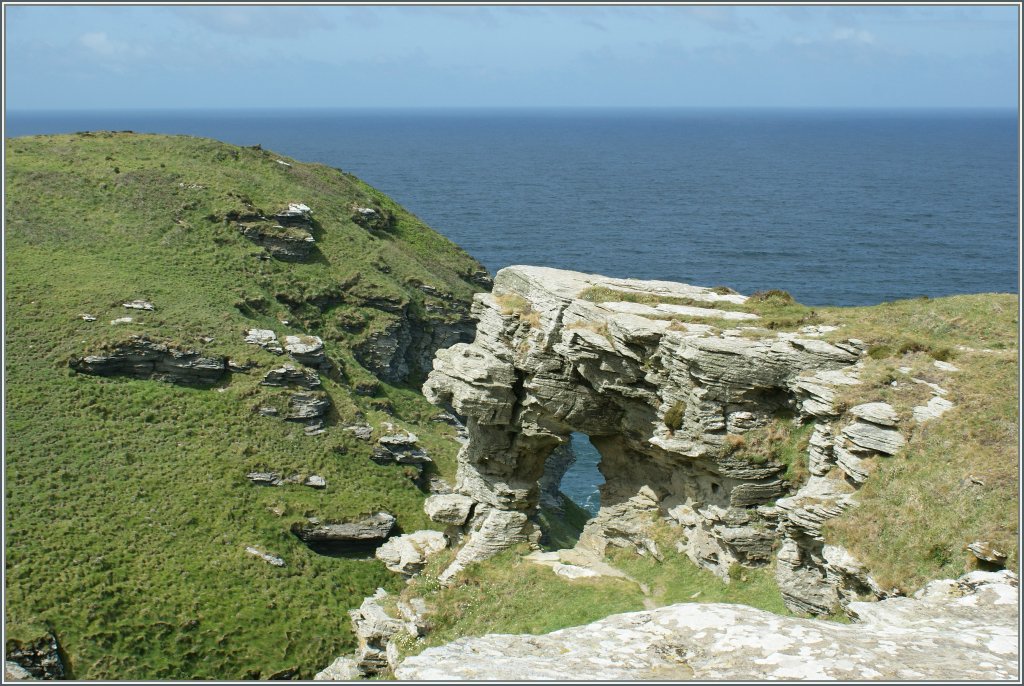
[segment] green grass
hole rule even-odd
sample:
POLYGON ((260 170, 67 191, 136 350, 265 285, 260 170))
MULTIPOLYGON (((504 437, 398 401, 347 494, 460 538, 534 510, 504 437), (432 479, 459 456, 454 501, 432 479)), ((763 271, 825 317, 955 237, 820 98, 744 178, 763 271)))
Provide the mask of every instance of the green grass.
POLYGON ((12 638, 30 638, 37 626, 52 626, 80 679, 236 679, 298 666, 305 679, 355 645, 346 613, 379 585, 395 591, 403 584, 379 562, 316 556, 288 528, 309 516, 338 520, 382 509, 394 512, 403 531, 435 527, 422 512, 423 497, 401 466, 380 466, 369 460, 370 446, 335 428, 319 437, 304 436, 300 425, 258 416, 253 408, 272 401, 275 391, 258 386, 265 370, 285 361, 243 341, 242 331, 253 327, 320 335, 340 372, 322 381, 333 402, 331 420, 342 426, 363 416, 377 427, 384 419, 412 429, 435 459, 438 472, 452 479, 457 448, 451 427, 430 421, 438 412, 411 386, 382 384, 375 398, 355 395, 354 384, 376 380, 350 352, 369 333, 401 315, 366 306, 367 298, 388 298, 420 313, 428 296, 415 286, 428 283, 465 308, 475 288, 464 278, 480 267, 464 252, 356 178, 317 164, 277 165, 275 153, 186 137, 100 133, 7 139, 6 280, 6 616, 12 638), (141 333, 260 366, 249 373, 233 373, 212 389, 192 389, 154 381, 76 375, 68 367, 68 358, 100 349, 141 333), (257 259, 260 250, 223 217, 250 206, 270 214, 292 201, 313 207, 317 253, 309 264, 257 259), (243 475, 254 469, 321 474, 329 485, 322 491, 297 486, 254 487, 243 475), (395 231, 374 235, 349 221, 351 203, 386 205, 396 217, 395 231), (285 558, 285 568, 274 568, 244 552, 250 544, 285 558), (139 297, 157 305, 153 312, 127 311, 120 304, 139 297), (135 322, 115 327, 108 322, 127 313, 135 322), (94 323, 81 320, 81 312, 99 317, 94 323))

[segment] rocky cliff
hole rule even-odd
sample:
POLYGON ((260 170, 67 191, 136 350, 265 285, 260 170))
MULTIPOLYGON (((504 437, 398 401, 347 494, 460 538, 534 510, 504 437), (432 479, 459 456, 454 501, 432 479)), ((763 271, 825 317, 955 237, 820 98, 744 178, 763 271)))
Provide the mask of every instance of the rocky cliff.
POLYGON ((765 329, 744 296, 729 291, 668 282, 619 279, 537 267, 515 266, 499 271, 492 293, 476 295, 472 312, 479 322, 475 342, 440 350, 423 390, 429 399, 465 417, 470 440, 460 451, 456 491, 474 502, 464 545, 440 580, 449 581, 465 566, 521 542, 538 540, 535 520, 546 459, 575 432, 585 433, 601 453, 601 511, 587 525, 577 547, 600 556, 608 545, 635 547, 640 554, 660 554, 645 532, 655 516, 679 528, 678 545, 695 562, 727 580, 734 565, 764 566, 777 557, 776 576, 788 606, 794 611, 827 614, 860 597, 880 598, 887 594, 846 550, 825 543, 821 525, 854 503, 872 462, 896 454, 905 443, 900 417, 886 403, 870 402, 847 408, 836 402, 842 390, 857 384, 865 343, 835 334, 835 327, 809 325, 785 330, 765 329), (790 442, 790 465, 766 447, 775 440, 790 442))

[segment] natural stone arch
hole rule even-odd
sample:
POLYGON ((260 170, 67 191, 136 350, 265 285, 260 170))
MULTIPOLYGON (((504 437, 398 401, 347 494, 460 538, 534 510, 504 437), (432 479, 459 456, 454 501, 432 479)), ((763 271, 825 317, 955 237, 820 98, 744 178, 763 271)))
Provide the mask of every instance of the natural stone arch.
MULTIPOLYGON (((799 503, 785 508, 768 506, 786 494, 781 465, 737 459, 728 448, 734 437, 767 424, 782 410, 809 420, 832 420, 842 414, 831 405, 836 384, 855 383, 849 373, 864 347, 856 340, 827 344, 813 326, 796 333, 730 328, 757 318, 734 308, 746 300, 741 295, 669 282, 625 280, 537 267, 509 267, 498 272, 492 293, 476 295, 472 314, 478 321, 476 341, 439 351, 423 391, 429 399, 465 417, 469 438, 459 454, 456 491, 475 500, 473 515, 462 531, 465 542, 451 566, 441 575, 444 582, 470 563, 537 536, 527 517, 538 504, 538 482, 548 455, 574 432, 586 433, 602 453, 601 470, 605 478, 600 513, 588 525, 579 544, 599 551, 608 543, 645 545, 632 533, 631 517, 655 510, 684 528, 688 557, 727 579, 731 564, 763 565, 783 540, 779 575, 808 588, 795 593, 814 596, 816 579, 828 576, 819 523, 842 510, 851 487, 842 480, 811 482, 816 500, 833 503, 832 512, 809 524, 799 503), (667 319, 670 314, 721 320, 720 326, 667 319), (732 311, 715 308, 718 303, 730 303, 732 311)), ((836 463, 830 428, 824 422, 816 428, 826 472, 836 463)), ((818 608, 832 604, 833 595, 811 598, 804 606, 818 608)), ((858 459, 851 454, 852 475, 858 459)))

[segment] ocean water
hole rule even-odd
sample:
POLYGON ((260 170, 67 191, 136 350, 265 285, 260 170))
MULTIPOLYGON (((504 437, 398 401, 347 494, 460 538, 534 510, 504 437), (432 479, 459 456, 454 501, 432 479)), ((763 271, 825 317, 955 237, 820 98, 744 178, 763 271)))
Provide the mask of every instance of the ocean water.
MULTIPOLYGON (((861 305, 908 297, 1018 290, 1018 129, 1016 112, 952 111, 630 111, 311 111, 6 113, 6 136, 104 129, 198 135, 267 149, 305 161, 317 161, 351 172, 385 192, 479 259, 492 272, 510 264, 535 264, 625 277, 676 280, 702 285, 728 285, 742 292, 781 287, 808 305, 861 305)), ((563 489, 586 509, 595 507, 598 454, 584 437, 573 437, 580 460, 563 482, 563 489)))

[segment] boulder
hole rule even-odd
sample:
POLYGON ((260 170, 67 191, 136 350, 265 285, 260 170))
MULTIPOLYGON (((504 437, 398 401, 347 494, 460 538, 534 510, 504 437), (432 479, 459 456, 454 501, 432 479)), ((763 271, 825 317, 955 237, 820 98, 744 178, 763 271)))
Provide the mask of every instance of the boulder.
POLYGON ((396 520, 394 516, 386 512, 378 512, 374 514, 355 521, 343 522, 329 522, 309 521, 305 524, 296 524, 292 526, 292 532, 303 541, 366 541, 383 540, 388 537, 395 524, 396 520))
POLYGON ((418 444, 418 437, 413 433, 406 431, 401 431, 385 435, 379 438, 372 454, 372 459, 380 464, 395 463, 420 465, 432 461, 428 454, 418 444))
POLYGON ((123 307, 130 309, 153 311, 154 309, 154 305, 148 301, 142 300, 135 300, 123 303, 123 307))
POLYGON ((376 550, 375 556, 383 562, 388 569, 406 576, 412 576, 422 570, 429 556, 446 548, 448 543, 444 534, 438 531, 428 530, 423 530, 391 538, 376 550))
POLYGON ((460 494, 451 493, 431 495, 425 500, 424 509, 429 518, 436 522, 461 526, 468 520, 474 504, 472 498, 460 494))
POLYGON ((872 402, 855 406, 849 409, 849 413, 855 417, 880 426, 889 427, 895 427, 899 419, 898 415, 890 404, 879 402, 872 402))
POLYGON ((256 329, 250 329, 245 332, 245 342, 252 344, 259 345, 270 352, 279 355, 284 353, 283 349, 279 343, 276 335, 272 330, 256 329))
POLYGON ((862 450, 871 451, 888 455, 894 455, 906 444, 906 440, 898 430, 884 427, 871 423, 857 420, 843 428, 842 433, 855 447, 862 450))
POLYGON ((342 656, 333 661, 329 666, 315 675, 313 681, 326 680, 356 680, 362 677, 355 660, 351 658, 342 656))
POLYGON ((325 363, 326 359, 323 342, 318 336, 304 335, 289 335, 284 337, 284 348, 295 360, 306 366, 317 367, 325 363))
POLYGON ((916 406, 912 408, 913 417, 916 422, 921 423, 937 418, 954 407, 953 403, 943 398, 937 396, 932 398, 923 406, 916 406))

